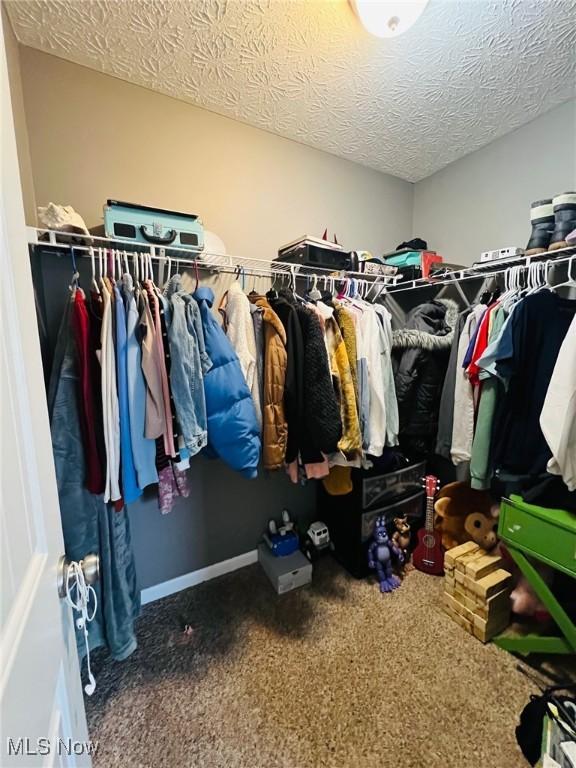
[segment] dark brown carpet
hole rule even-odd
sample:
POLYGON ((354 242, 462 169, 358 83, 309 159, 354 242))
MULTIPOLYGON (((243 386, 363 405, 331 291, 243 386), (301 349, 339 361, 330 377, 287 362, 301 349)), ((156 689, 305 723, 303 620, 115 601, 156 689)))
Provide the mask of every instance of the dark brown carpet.
POLYGON ((395 594, 382 596, 374 583, 353 581, 329 558, 319 563, 312 586, 278 598, 257 565, 146 606, 138 625, 139 648, 128 661, 116 663, 100 655, 94 664, 99 688, 87 704, 91 737, 100 741, 95 768, 144 766, 158 768, 320 768, 514 768, 526 765, 516 745, 513 727, 534 686, 516 670, 516 659, 492 645, 484 646, 455 625, 440 609, 442 581, 413 571, 395 594), (193 626, 192 635, 182 633, 181 620, 193 626))

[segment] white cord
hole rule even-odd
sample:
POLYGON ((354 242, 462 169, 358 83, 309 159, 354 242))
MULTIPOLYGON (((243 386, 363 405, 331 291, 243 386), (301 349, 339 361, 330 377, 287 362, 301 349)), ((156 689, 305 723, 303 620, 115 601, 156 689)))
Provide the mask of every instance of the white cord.
POLYGON ((94 588, 86 583, 81 561, 77 562, 73 561, 68 564, 65 578, 66 592, 65 601, 76 611, 82 615, 76 620, 76 626, 79 630, 83 630, 86 648, 87 667, 89 682, 84 688, 87 695, 91 696, 96 688, 96 681, 92 673, 90 663, 90 653, 88 637, 88 624, 95 618, 97 607, 97 597, 94 588), (89 607, 91 599, 93 604, 91 612, 89 607))

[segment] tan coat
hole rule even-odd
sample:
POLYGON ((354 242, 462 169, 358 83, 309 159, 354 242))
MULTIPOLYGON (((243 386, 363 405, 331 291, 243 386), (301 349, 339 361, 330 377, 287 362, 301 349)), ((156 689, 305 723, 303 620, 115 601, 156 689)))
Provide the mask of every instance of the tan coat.
POLYGON ((285 327, 264 296, 252 293, 248 297, 252 303, 263 309, 264 333, 264 384, 262 449, 264 467, 269 470, 277 469, 283 466, 285 458, 288 430, 284 407, 284 393, 287 362, 285 327))

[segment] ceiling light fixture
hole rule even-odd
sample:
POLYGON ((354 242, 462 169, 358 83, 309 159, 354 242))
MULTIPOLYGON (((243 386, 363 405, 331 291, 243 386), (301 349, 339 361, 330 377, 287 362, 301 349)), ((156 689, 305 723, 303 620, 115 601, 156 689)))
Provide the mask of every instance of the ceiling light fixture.
POLYGON ((403 33, 416 22, 426 7, 428 0, 350 0, 351 4, 359 18, 362 24, 369 33, 378 37, 396 37, 403 33))

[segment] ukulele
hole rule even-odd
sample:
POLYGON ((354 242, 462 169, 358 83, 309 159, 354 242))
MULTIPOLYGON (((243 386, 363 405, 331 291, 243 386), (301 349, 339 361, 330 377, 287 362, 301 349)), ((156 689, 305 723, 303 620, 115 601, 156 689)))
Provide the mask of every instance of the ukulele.
POLYGON ((444 575, 444 551, 442 547, 440 533, 434 529, 434 498, 439 486, 439 481, 434 475, 426 475, 423 483, 426 493, 426 515, 424 528, 418 531, 418 543, 413 553, 413 564, 420 571, 433 575, 444 575))

